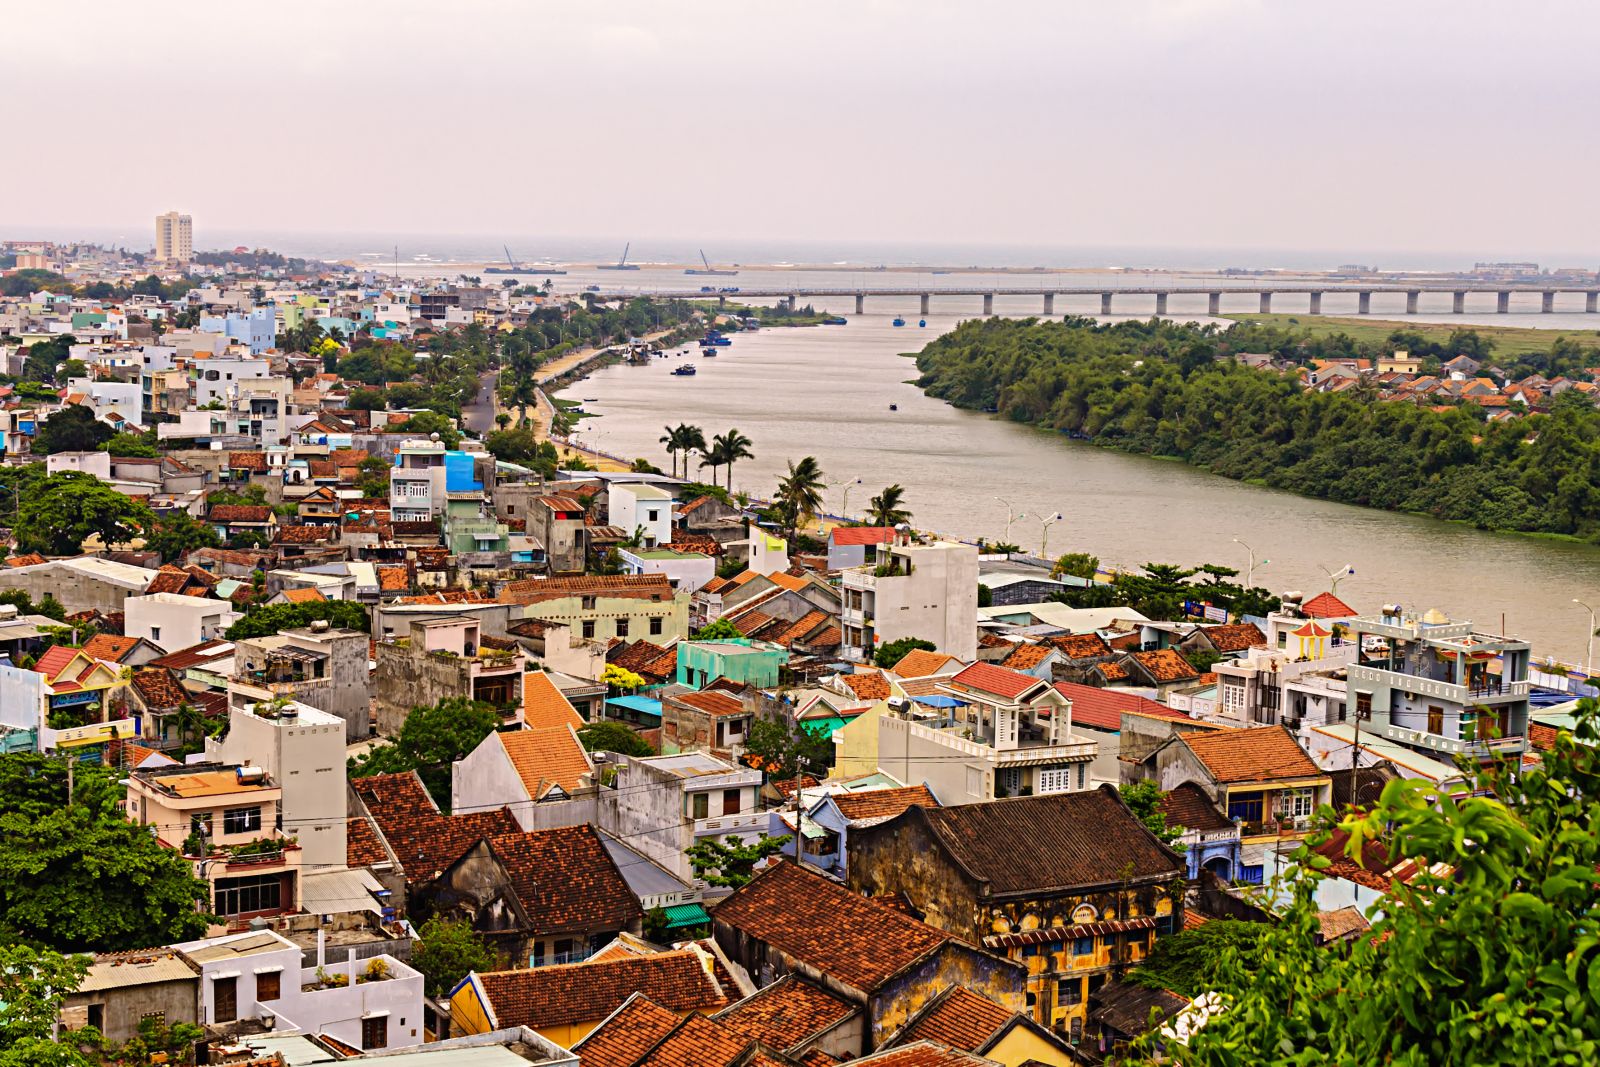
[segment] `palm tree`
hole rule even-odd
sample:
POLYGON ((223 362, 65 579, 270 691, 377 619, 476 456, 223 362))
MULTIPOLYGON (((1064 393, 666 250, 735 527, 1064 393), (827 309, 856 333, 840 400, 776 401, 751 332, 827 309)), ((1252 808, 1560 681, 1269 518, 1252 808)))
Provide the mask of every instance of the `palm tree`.
POLYGON ((821 510, 824 487, 821 469, 815 457, 807 456, 797 463, 789 460, 787 476, 780 480, 777 492, 777 502, 786 515, 790 535, 808 522, 821 510))
POLYGON ((702 447, 701 452, 703 457, 699 467, 703 468, 709 466, 712 470, 712 486, 717 485, 717 469, 727 462, 723 438, 719 436, 713 439, 713 443, 709 449, 702 447))
POLYGON ((722 449, 722 460, 728 468, 727 487, 731 491, 732 468, 736 461, 754 457, 749 447, 754 442, 735 428, 714 438, 714 446, 722 449))
POLYGON ((887 487, 879 494, 871 499, 868 506, 868 525, 883 527, 895 527, 909 522, 910 512, 901 506, 905 489, 897 483, 887 487))
POLYGON ((672 464, 672 476, 677 478, 678 468, 678 454, 682 447, 682 435, 683 423, 676 427, 664 426, 665 433, 658 439, 671 458, 672 464))

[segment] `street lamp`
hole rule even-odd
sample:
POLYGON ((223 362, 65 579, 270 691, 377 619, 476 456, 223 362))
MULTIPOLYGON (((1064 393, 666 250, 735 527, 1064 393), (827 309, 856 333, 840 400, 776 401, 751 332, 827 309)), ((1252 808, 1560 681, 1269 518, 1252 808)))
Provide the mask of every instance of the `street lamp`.
POLYGON ((1590 620, 1586 645, 1585 674, 1592 677, 1593 669, 1593 662, 1592 658, 1594 633, 1597 627, 1595 610, 1586 603, 1574 597, 1572 602, 1583 607, 1589 612, 1590 620))
POLYGON ((1006 523, 1004 541, 1007 545, 1011 544, 1010 540, 1011 526, 1012 522, 1026 518, 1026 512, 1013 513, 1012 505, 1004 499, 997 496, 994 498, 1006 507, 1006 523))
MULTIPOLYGON (((1253 571, 1257 565, 1254 550, 1252 546, 1238 538, 1232 538, 1233 543, 1237 543, 1246 548, 1249 555, 1249 560, 1246 575, 1246 589, 1254 588, 1253 577, 1253 571)), ((1270 563, 1270 559, 1263 558, 1259 564, 1264 567, 1270 563)))
POLYGON ((1064 516, 1059 512, 1049 517, 1041 517, 1040 521, 1042 525, 1040 559, 1047 559, 1048 529, 1057 522, 1063 520, 1064 516))
POLYGON ((848 499, 850 492, 854 485, 862 484, 862 478, 854 477, 827 483, 827 487, 831 489, 842 485, 844 488, 842 493, 840 517, 847 521, 849 520, 848 499))
POLYGON ((1347 563, 1335 572, 1319 564, 1318 566, 1330 580, 1330 592, 1336 596, 1338 583, 1344 578, 1355 574, 1355 570, 1352 564, 1347 563))

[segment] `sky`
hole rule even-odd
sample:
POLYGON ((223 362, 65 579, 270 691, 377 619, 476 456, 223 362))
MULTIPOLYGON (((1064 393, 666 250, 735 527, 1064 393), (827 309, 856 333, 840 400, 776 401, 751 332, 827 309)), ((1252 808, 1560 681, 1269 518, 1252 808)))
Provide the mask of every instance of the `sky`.
POLYGON ((991 246, 1137 248, 1337 249, 1347 253, 1458 252, 1477 258, 1595 258, 1600 228, 1588 184, 1600 159, 1591 77, 1600 6, 1578 2, 1157 0, 946 3, 939 0, 539 3, 530 0, 189 2, 53 0, 8 11, 6 79, 26 127, 7 138, 29 161, 0 171, 0 235, 69 237, 115 227, 146 235, 153 214, 174 208, 194 215, 198 248, 210 233, 543 234, 553 237, 684 237, 704 246, 749 238, 991 246))

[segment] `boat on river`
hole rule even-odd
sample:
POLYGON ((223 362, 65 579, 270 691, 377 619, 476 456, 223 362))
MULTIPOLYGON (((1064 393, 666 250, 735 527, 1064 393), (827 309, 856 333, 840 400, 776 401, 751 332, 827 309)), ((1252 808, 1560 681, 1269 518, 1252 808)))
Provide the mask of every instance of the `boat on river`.
POLYGON ((905 320, 901 317, 897 316, 892 322, 893 327, 902 327, 906 325, 905 320))
POLYGON ((691 376, 697 373, 695 365, 691 363, 679 364, 671 373, 678 376, 691 376))

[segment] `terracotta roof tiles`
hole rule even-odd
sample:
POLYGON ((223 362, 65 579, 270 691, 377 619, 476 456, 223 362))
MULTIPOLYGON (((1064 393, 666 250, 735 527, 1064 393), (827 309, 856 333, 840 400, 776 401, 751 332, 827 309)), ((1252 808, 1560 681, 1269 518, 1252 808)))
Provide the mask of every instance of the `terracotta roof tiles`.
POLYGON ((542 728, 570 726, 576 729, 586 724, 570 702, 544 671, 530 671, 523 675, 523 721, 531 728, 542 728))
POLYGON ((945 654, 924 649, 913 649, 900 659, 890 670, 901 678, 918 678, 931 676, 947 670, 952 665, 961 666, 961 661, 945 654))
POLYGON ((380 775, 351 779, 351 786, 365 803, 374 821, 405 870, 408 882, 428 882, 481 838, 517 832, 519 827, 507 808, 450 815, 441 814, 414 773, 380 775))
POLYGON ((228 523, 237 522, 269 522, 273 516, 273 508, 265 505, 239 505, 219 504, 210 506, 208 517, 211 521, 228 523))
POLYGON ((347 867, 360 868, 388 862, 388 856, 370 819, 362 817, 349 819, 347 830, 347 867))
POLYGON ((1237 652, 1267 644, 1265 636, 1255 623, 1242 623, 1222 624, 1206 627, 1200 631, 1216 650, 1223 653, 1237 652))
POLYGON ((501 599, 508 603, 531 604, 574 596, 616 597, 671 601, 675 595, 670 581, 662 574, 639 575, 589 575, 567 578, 531 579, 507 582, 501 591, 501 599))
POLYGON ((190 701, 189 695, 172 671, 166 668, 146 667, 135 671, 130 682, 150 709, 163 711, 175 709, 190 701))
POLYGON ((893 542, 896 530, 892 527, 868 526, 858 527, 835 527, 829 534, 829 543, 839 546, 860 546, 886 544, 893 542))
POLYGON ((642 918, 644 911, 602 841, 598 831, 588 823, 558 828, 496 835, 486 841, 505 869, 523 911, 535 934, 622 928, 642 918))
POLYGON ((962 986, 951 986, 945 993, 934 1000, 899 1033, 902 1041, 930 1040, 952 1048, 970 1052, 977 1052, 1003 1027, 1012 1021, 1014 1013, 982 995, 962 986))
POLYGON ((869 671, 849 674, 839 675, 840 680, 858 699, 875 701, 888 699, 891 694, 890 685, 882 673, 877 671, 869 671))
POLYGON ((495 734, 532 800, 540 800, 555 786, 571 795, 582 787, 582 779, 593 771, 593 767, 571 724, 558 726, 508 731, 495 734))
POLYGON ((264 474, 268 469, 266 452, 248 451, 229 452, 228 468, 238 470, 247 470, 264 474))
POLYGON ((676 703, 681 704, 702 712, 713 718, 749 714, 742 701, 721 692, 693 692, 680 694, 667 698, 676 703))
POLYGON ((908 807, 914 804, 935 807, 939 806, 938 800, 924 784, 908 787, 870 790, 833 794, 832 801, 844 817, 852 823, 859 823, 882 820, 899 815, 908 807))
POLYGON ((534 1028, 595 1022, 606 1018, 636 992, 674 1013, 711 1010, 726 1005, 726 997, 694 950, 685 949, 648 955, 482 974, 477 975, 500 1028, 525 1025, 534 1028))
POLYGON ((1175 649, 1164 649, 1131 653, 1130 658, 1138 664, 1153 680, 1159 683, 1196 680, 1199 672, 1175 649))
POLYGON ((1041 682, 1038 678, 986 662, 978 662, 968 666, 951 678, 951 683, 1014 701, 1041 682))
POLYGON ((1343 619, 1355 617, 1356 613, 1354 609, 1330 592, 1323 592, 1302 605, 1302 612, 1311 618, 1322 619, 1343 619))
POLYGON ((1186 744, 1218 783, 1318 777, 1325 774, 1300 746, 1285 726, 1276 725, 1250 729, 1229 730, 1181 736, 1179 742, 1186 744))
POLYGON ((1044 643, 1056 649, 1068 660, 1081 660, 1112 655, 1111 649, 1099 635, 1094 633, 1083 634, 1052 636, 1044 639, 1044 643))
POLYGON ((788 1049, 817 1034, 839 1024, 858 1010, 856 1005, 821 987, 791 975, 787 976, 716 1014, 712 1019, 727 1028, 776 1050, 788 1049))
POLYGON ((108 634, 97 634, 84 643, 83 648, 84 652, 93 658, 111 662, 119 662, 137 647, 140 639, 108 634))
MULTIPOLYGON (((674 1030, 679 1022, 679 1014, 663 1007, 640 992, 632 996, 601 1026, 592 1031, 572 1048, 580 1054, 583 1067, 633 1067, 640 1057, 674 1030)), ((590 961, 599 962, 597 956, 590 961)))
POLYGON ((327 598, 320 590, 312 588, 283 589, 282 594, 285 601, 291 604, 326 602, 327 598))
POLYGON ((1130 711, 1161 718, 1188 720, 1188 715, 1130 691, 1105 688, 1066 682, 1056 682, 1054 688, 1072 701, 1071 715, 1073 723, 1113 731, 1120 730, 1122 712, 1130 711))
POLYGON ((1002 668, 1023 672, 1036 668, 1054 653, 1054 649, 1042 643, 1022 644, 1007 656, 1001 663, 1002 668))
POLYGON ((1234 824, 1222 814, 1199 786, 1192 782, 1183 782, 1175 788, 1161 795, 1159 806, 1166 817, 1169 828, 1180 826, 1190 830, 1203 831, 1224 830, 1232 828, 1234 824))

